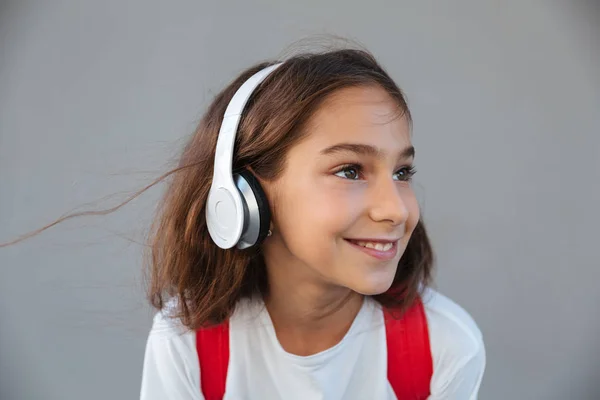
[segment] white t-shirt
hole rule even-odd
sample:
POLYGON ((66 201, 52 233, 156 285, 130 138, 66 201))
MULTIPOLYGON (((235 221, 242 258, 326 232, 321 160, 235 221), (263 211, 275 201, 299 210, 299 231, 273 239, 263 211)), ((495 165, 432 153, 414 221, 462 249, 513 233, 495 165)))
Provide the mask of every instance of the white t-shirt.
MULTIPOLYGON (((281 399, 290 400, 359 400, 373 399, 392 400, 396 397, 387 379, 387 351, 383 310, 374 300, 367 298, 346 335, 337 345, 325 351, 306 357, 287 353, 278 342, 270 317, 263 303, 244 299, 237 307, 230 320, 230 356, 224 400, 240 399, 255 400, 281 399)), ((428 325, 433 365, 430 400, 476 400, 486 362, 484 345, 480 330, 466 311, 446 297, 429 288, 423 298, 428 325)), ((166 316, 164 311, 156 314, 148 340, 143 369, 141 400, 177 399, 186 400, 204 400, 200 387, 200 373, 194 332, 187 331, 175 320, 166 316)))

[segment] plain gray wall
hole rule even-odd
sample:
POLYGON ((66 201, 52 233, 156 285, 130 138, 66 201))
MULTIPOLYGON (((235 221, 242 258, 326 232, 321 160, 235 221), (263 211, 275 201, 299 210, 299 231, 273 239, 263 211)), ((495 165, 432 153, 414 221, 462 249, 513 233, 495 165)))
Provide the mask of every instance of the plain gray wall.
MULTIPOLYGON (((91 209, 109 207, 165 171, 213 95, 246 66, 279 55, 289 44, 307 35, 331 33, 359 40, 377 56, 407 94, 415 121, 418 193, 438 256, 438 288, 470 311, 483 331, 489 360, 480 398, 487 400, 526 399, 600 399, 600 313, 598 224, 600 215, 600 36, 598 6, 593 2, 555 1, 259 1, 15 1, 0 4, 0 242, 8 241, 92 200, 91 209)), ((131 399, 138 398, 143 352, 152 314, 143 296, 141 273, 144 234, 161 188, 157 188, 112 216, 85 218, 68 222, 24 243, 0 250, 0 399, 131 399)))

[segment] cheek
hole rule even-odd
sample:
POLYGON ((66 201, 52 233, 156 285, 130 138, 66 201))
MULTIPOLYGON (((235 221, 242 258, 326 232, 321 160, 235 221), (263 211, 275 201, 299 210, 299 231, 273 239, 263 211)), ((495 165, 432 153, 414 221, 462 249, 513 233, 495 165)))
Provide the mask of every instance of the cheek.
POLYGON ((355 210, 357 202, 348 201, 348 194, 333 190, 317 185, 313 182, 309 185, 301 185, 297 183, 280 191, 286 195, 279 197, 276 207, 275 223, 290 251, 304 261, 315 266, 325 263, 330 264, 337 253, 337 241, 332 239, 342 234, 353 222, 359 211, 355 210))
POLYGON ((293 196, 286 202, 285 209, 281 208, 279 218, 281 224, 281 228, 287 233, 287 238, 291 240, 303 242, 312 246, 322 247, 326 243, 325 241, 331 234, 340 229, 343 224, 343 218, 344 212, 333 203, 318 195, 308 195, 306 194, 293 196))
POLYGON ((328 182, 321 182, 317 179, 309 182, 298 182, 294 185, 289 185, 285 190, 286 195, 278 207, 282 213, 281 218, 290 221, 294 221, 295 225, 305 233, 317 236, 326 236, 344 231, 353 220, 360 213, 358 197, 353 192, 332 187, 328 182))

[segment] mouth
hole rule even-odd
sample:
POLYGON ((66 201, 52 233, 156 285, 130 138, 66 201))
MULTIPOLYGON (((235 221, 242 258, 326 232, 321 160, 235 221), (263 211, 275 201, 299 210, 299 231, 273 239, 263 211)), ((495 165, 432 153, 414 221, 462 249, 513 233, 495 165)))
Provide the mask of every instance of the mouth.
POLYGON ((393 259, 397 254, 399 240, 386 240, 364 239, 345 239, 351 246, 379 260, 387 261, 393 259))

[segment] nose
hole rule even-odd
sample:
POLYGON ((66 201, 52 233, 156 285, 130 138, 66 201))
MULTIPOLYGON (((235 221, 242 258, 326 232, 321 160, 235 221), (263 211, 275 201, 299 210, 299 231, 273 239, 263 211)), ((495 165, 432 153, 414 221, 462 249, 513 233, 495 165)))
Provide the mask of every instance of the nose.
POLYGON ((405 223, 408 218, 409 211, 403 198, 403 192, 410 189, 399 187, 398 182, 391 179, 385 179, 374 184, 370 194, 370 202, 369 214, 372 220, 376 222, 388 222, 395 226, 405 223))

